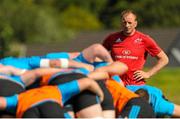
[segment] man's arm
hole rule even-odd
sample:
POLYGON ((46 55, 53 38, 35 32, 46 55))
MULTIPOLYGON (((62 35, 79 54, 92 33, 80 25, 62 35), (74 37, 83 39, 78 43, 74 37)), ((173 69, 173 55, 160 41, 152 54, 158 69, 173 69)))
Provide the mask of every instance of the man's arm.
POLYGON ((150 70, 146 72, 141 70, 136 70, 138 71, 134 72, 134 78, 138 80, 144 79, 148 79, 149 78, 155 74, 160 70, 166 65, 168 64, 169 60, 167 56, 164 52, 165 51, 161 51, 156 57, 158 61, 157 61, 156 65, 153 66, 150 70))
POLYGON ((0 110, 9 110, 7 111, 12 110, 16 109, 18 102, 18 96, 16 93, 15 95, 4 97, 0 97, 0 110))
POLYGON ((93 80, 88 78, 83 78, 78 80, 77 79, 80 91, 87 90, 88 90, 98 95, 101 101, 103 101, 104 97, 104 95, 101 89, 97 83, 93 80))
POLYGON ((0 110, 5 110, 7 105, 6 103, 6 99, 4 97, 0 97, 0 110))
POLYGON ((106 79, 110 78, 110 76, 117 75, 121 75, 125 73, 128 69, 128 68, 125 64, 118 61, 116 61, 112 63, 106 66, 105 66, 95 69, 96 70, 92 72, 87 76, 90 78, 91 78, 95 80, 99 80, 106 79))
POLYGON ((50 59, 52 60, 46 59, 41 59, 40 63, 40 67, 45 68, 53 67, 56 68, 84 68, 90 71, 93 71, 94 69, 94 67, 92 65, 79 62, 69 59, 62 58, 60 59, 50 59))
POLYGON ((88 73, 88 77, 94 80, 101 80, 110 78, 109 74, 107 73, 109 72, 101 71, 95 71, 91 72, 89 75, 88 73))
POLYGON ((14 66, 6 66, 1 64, 0 67, 0 73, 2 73, 10 75, 19 75, 23 74, 26 70, 13 67, 14 66))
POLYGON ((27 86, 31 85, 33 83, 40 77, 44 75, 53 74, 61 71, 64 69, 56 68, 36 68, 38 69, 30 70, 27 71, 21 75, 21 79, 25 84, 27 86))
POLYGON ((84 68, 88 70, 89 71, 93 71, 94 70, 94 66, 89 64, 78 62, 73 60, 69 60, 69 68, 84 68))
POLYGON ((109 73, 109 75, 121 75, 125 73, 125 71, 126 73, 128 69, 127 65, 121 62, 117 61, 114 62, 106 66, 100 67, 94 70, 97 71, 104 71, 109 73))

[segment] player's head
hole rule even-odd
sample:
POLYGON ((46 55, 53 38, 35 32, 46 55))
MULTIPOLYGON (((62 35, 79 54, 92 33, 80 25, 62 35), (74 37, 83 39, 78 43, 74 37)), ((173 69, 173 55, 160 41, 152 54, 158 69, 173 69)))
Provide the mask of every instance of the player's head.
POLYGON ((135 29, 137 25, 137 15, 131 10, 124 10, 121 14, 121 26, 122 24, 121 28, 122 26, 122 30, 125 36, 126 34, 127 36, 132 35, 135 31, 135 29))
POLYGON ((135 12, 132 10, 128 9, 121 12, 121 19, 122 19, 126 16, 130 14, 132 14, 134 18, 135 21, 137 21, 137 16, 135 12))
POLYGON ((141 88, 136 91, 134 92, 144 99, 149 102, 149 95, 147 91, 141 88))

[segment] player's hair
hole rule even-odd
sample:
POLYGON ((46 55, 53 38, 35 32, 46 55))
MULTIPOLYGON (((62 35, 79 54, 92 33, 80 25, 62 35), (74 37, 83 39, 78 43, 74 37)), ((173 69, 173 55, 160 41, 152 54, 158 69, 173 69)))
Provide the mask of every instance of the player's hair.
POLYGON ((129 14, 133 14, 135 16, 135 20, 137 20, 137 14, 132 10, 128 9, 121 12, 121 17, 122 19, 125 15, 129 14))
POLYGON ((147 91, 141 88, 136 91, 134 92, 137 94, 141 97, 147 101, 149 101, 149 95, 147 91))

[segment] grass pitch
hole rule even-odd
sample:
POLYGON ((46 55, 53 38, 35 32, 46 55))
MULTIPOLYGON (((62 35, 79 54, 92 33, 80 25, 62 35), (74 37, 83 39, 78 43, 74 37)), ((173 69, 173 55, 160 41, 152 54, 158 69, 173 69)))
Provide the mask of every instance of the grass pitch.
POLYGON ((147 81, 147 84, 160 88, 163 92, 165 96, 168 100, 173 101, 175 103, 180 105, 180 68, 172 68, 169 67, 165 68, 152 77, 147 81))

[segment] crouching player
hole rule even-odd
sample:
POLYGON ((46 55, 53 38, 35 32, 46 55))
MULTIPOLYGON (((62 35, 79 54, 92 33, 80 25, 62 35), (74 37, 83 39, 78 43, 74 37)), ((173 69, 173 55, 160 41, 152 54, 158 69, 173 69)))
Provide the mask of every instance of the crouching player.
MULTIPOLYGON (((99 80, 97 82, 100 86, 105 96, 104 100, 101 104, 101 106, 103 110, 103 117, 105 117, 114 118, 115 116, 114 108, 111 94, 110 93, 107 89, 102 79, 107 79, 111 75, 124 73, 127 69, 122 63, 118 62, 114 62, 106 66, 104 66, 100 68, 98 68, 94 71, 89 73, 87 70, 83 69, 75 69, 71 71, 65 72, 61 72, 49 75, 44 75, 41 81, 41 84, 46 85, 55 85, 60 84, 74 80, 74 78, 79 78, 88 77, 95 80, 99 80)), ((73 106, 73 109, 75 113, 78 117, 86 117, 84 114, 95 112, 94 107, 98 108, 97 105, 98 104, 96 95, 92 94, 91 92, 85 91, 75 97, 71 102, 73 106)))
MULTIPOLYGON (((180 105, 176 104, 172 103, 174 102, 169 101, 166 99, 165 98, 162 91, 159 89, 155 87, 148 85, 143 85, 139 86, 135 85, 127 85, 126 87, 130 90, 134 92, 140 89, 142 89, 146 91, 147 91, 149 96, 148 101, 152 106, 157 117, 169 116, 172 117, 180 117, 180 105)), ((144 97, 148 97, 145 95, 141 96, 144 97)))
MULTIPOLYGON (((101 101, 103 100, 103 93, 101 89, 96 82, 91 79, 87 78, 81 78, 83 79, 76 80, 63 84, 55 86, 45 86, 38 88, 32 89, 22 93, 7 97, 0 97, 0 109, 3 110, 12 111, 16 113, 16 117, 20 118, 24 117, 25 118, 31 118, 48 117, 52 117, 59 118, 57 117, 63 118, 68 117, 69 119, 69 115, 62 109, 64 103, 65 103, 72 97, 84 90, 88 90, 91 91, 99 96, 101 101), (54 111, 49 111, 49 110, 53 110, 54 111)), ((98 117, 102 117, 102 112, 98 112, 100 113, 95 116, 98 117)))
POLYGON ((116 117, 121 118, 151 118, 155 118, 155 114, 152 107, 151 107, 149 103, 138 95, 131 91, 126 88, 118 83, 118 82, 112 79, 110 79, 106 81, 107 88, 109 89, 113 97, 115 109, 116 111, 116 117))

